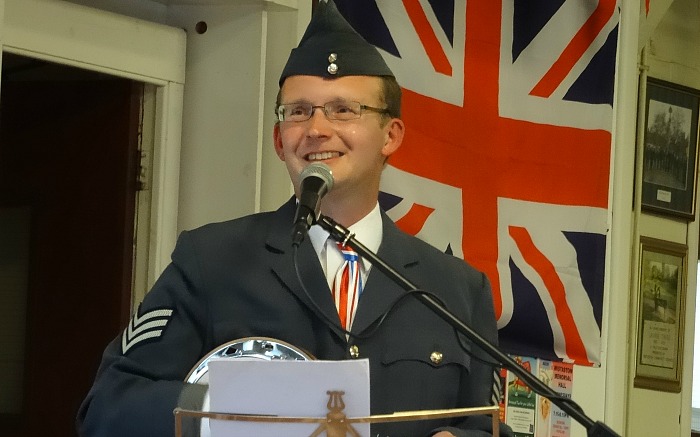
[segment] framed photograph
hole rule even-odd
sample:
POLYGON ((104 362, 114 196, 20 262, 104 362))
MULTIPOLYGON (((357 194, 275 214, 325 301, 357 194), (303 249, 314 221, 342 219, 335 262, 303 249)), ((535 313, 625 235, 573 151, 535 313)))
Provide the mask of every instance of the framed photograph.
POLYGON ((680 392, 682 367, 685 305, 687 262, 687 246, 646 237, 641 237, 640 244, 638 330, 636 365, 634 385, 636 387, 672 392, 680 392))
POLYGON ((652 78, 647 78, 646 109, 644 136, 644 160, 642 180, 642 209, 680 217, 691 220, 695 220, 695 191, 697 168, 698 124, 700 101, 700 91, 652 78))

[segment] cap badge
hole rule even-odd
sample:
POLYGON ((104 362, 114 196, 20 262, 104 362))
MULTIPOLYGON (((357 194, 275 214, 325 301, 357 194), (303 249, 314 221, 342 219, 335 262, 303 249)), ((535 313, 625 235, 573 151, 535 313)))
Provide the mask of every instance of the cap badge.
POLYGON ((335 64, 336 59, 337 61, 337 55, 336 53, 332 53, 328 56, 328 60, 329 64, 327 70, 329 74, 336 74, 338 70, 338 68, 337 64, 335 64))

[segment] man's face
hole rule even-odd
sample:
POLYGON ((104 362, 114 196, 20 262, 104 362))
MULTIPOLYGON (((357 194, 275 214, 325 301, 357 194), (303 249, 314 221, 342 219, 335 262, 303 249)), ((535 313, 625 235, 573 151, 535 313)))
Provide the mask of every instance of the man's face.
MULTIPOLYGON (((348 190, 358 193, 371 193, 378 190, 380 176, 386 158, 399 147, 403 134, 403 123, 398 119, 389 119, 376 112, 364 110, 360 118, 342 121, 328 119, 321 108, 317 108, 309 120, 300 122, 286 121, 277 124, 274 133, 275 148, 278 155, 285 163, 297 193, 299 188, 299 173, 312 162, 323 162, 331 168, 334 180, 333 193, 341 193, 348 190)), ((373 107, 384 108, 381 97, 381 78, 368 76, 347 76, 334 79, 325 79, 314 76, 292 76, 286 79, 281 90, 281 103, 286 104, 302 102, 317 106, 336 101, 353 101, 373 107)))

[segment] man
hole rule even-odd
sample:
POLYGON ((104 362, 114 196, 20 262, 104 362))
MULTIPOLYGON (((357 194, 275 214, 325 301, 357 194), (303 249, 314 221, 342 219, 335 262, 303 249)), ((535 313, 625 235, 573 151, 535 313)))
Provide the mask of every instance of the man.
MULTIPOLYGON (((182 381, 199 359, 220 344, 243 337, 271 337, 294 345, 320 359, 335 360, 369 358, 372 414, 411 410, 482 406, 492 403, 493 368, 479 352, 413 297, 401 298, 406 292, 366 262, 360 260, 356 310, 340 316, 333 298, 342 254, 321 227, 313 226, 294 254, 291 233, 297 200, 293 198, 275 212, 258 214, 181 233, 170 263, 140 307, 134 321, 158 320, 163 329, 156 337, 139 340, 127 331, 107 348, 95 383, 78 415, 82 436, 173 436, 173 407, 202 397, 202 388, 182 381), (340 323, 353 335, 345 335, 340 323)), ((399 113, 400 88, 376 49, 363 40, 340 15, 332 2, 320 3, 298 48, 294 49, 281 76, 273 147, 286 165, 298 198, 302 171, 312 163, 322 162, 332 170, 333 188, 321 201, 321 213, 350 228, 361 242, 418 285, 432 293, 463 320, 492 342, 496 342, 496 325, 488 278, 462 261, 445 254, 399 230, 378 207, 379 179, 387 159, 400 147, 405 129, 399 113)), ((490 418, 474 417, 372 425, 372 436, 490 436, 490 418)))

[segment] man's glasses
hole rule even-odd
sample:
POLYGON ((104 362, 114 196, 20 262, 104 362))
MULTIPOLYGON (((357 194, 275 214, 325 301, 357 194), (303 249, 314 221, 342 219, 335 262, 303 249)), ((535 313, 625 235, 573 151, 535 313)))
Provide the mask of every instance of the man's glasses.
POLYGON ((277 107, 277 116, 279 121, 301 122, 309 120, 313 116, 315 109, 322 109, 326 117, 331 120, 339 120, 344 121, 358 119, 362 115, 363 111, 371 111, 383 114, 389 113, 386 108, 379 108, 361 104, 353 101, 334 101, 319 105, 313 105, 309 103, 298 103, 282 104, 277 107))

